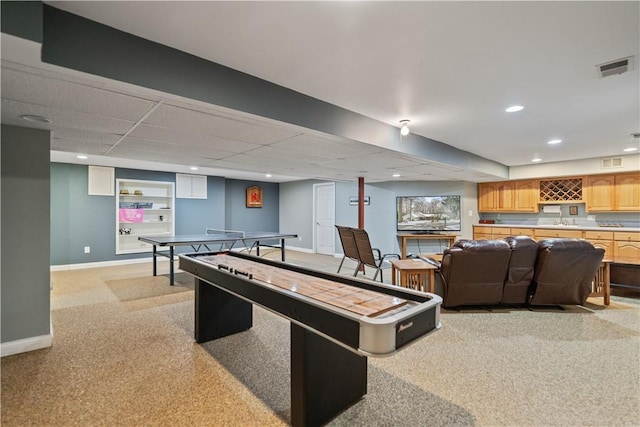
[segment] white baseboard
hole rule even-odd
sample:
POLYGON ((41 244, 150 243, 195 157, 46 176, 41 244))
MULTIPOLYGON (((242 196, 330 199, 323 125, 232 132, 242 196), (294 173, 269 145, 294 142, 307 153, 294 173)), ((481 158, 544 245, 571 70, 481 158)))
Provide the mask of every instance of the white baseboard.
MULTIPOLYGON (((50 271, 64 271, 81 269, 116 266, 139 263, 152 262, 152 256, 149 257, 120 260, 116 260, 96 262, 62 265, 54 265, 50 266, 50 271)), ((296 247, 286 246, 286 249, 306 253, 315 253, 310 249, 300 248, 296 247)), ((158 257, 157 262, 167 262, 169 258, 163 257, 158 257)), ((244 249, 234 249, 234 251, 244 251, 244 249)), ((174 256, 174 260, 178 260, 177 256, 174 256)))
MULTIPOLYGON (((146 257, 144 258, 137 258, 122 260, 116 260, 97 262, 81 263, 77 264, 59 265, 54 265, 50 266, 50 271, 62 271, 91 268, 115 266, 131 264, 151 262, 153 257, 146 257)), ((168 258, 162 257, 163 258, 158 258, 157 262, 163 262, 168 261, 168 258)))
POLYGON ((0 357, 8 356, 27 352, 51 347, 53 342, 53 325, 50 320, 50 333, 46 335, 31 337, 0 344, 0 357))
POLYGON ((313 250, 304 248, 297 247, 293 247, 289 245, 288 244, 285 248, 288 250, 291 250, 306 253, 314 253, 313 250))

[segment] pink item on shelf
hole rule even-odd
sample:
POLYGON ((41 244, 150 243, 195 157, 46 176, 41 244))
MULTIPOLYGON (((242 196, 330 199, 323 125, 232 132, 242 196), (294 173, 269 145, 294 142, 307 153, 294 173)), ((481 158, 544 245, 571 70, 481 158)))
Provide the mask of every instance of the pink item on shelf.
POLYGON ((125 222, 138 223, 143 222, 143 215, 144 217, 143 209, 119 209, 119 222, 125 222))

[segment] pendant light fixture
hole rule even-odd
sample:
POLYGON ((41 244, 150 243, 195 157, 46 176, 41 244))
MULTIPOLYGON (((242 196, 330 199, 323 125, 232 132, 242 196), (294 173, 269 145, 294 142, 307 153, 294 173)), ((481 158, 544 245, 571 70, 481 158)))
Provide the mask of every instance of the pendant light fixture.
POLYGON ((400 121, 401 126, 400 130, 400 134, 403 136, 407 136, 410 132, 408 125, 410 122, 410 120, 406 119, 400 121))

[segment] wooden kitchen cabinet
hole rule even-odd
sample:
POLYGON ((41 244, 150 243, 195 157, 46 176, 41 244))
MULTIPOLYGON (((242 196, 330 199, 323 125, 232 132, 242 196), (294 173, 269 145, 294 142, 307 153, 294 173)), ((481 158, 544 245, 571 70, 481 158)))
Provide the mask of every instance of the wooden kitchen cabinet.
POLYGON ((616 211, 640 211, 640 173, 634 173, 630 174, 620 174, 615 176, 615 189, 614 194, 615 204, 614 206, 616 211))
POLYGON ((630 173, 632 174, 602 175, 587 176, 587 191, 586 210, 590 212, 640 211, 640 173, 630 173))
POLYGON ((618 263, 640 264, 640 232, 614 232, 614 261, 618 263))
POLYGON ((511 235, 514 236, 526 236, 533 237, 535 234, 535 229, 531 228, 515 227, 513 227, 509 230, 511 230, 511 235))
POLYGON ((582 231, 574 229, 573 230, 556 228, 552 229, 539 229, 535 229, 535 236, 531 236, 536 240, 552 238, 582 238, 582 231))
POLYGON ((483 225, 477 226, 473 225, 473 240, 501 240, 508 236, 516 236, 521 235, 528 236, 536 240, 541 240, 553 238, 573 238, 584 239, 591 242, 594 246, 605 250, 605 258, 615 263, 640 265, 640 231, 622 231, 602 230, 585 230, 577 228, 564 228, 560 227, 548 228, 536 228, 496 226, 483 225))
POLYGON ((519 212, 538 212, 539 188, 539 184, 537 180, 526 180, 524 181, 514 181, 515 190, 514 191, 514 211, 519 212))
POLYGON ((611 231, 596 231, 584 230, 584 239, 585 239, 592 243, 595 247, 604 249, 605 251, 604 259, 613 260, 614 258, 614 243, 613 245, 614 233, 611 231))
POLYGON ((476 240, 491 240, 492 238, 491 232, 492 228, 493 227, 481 226, 473 226, 473 239, 476 240))
POLYGON ((586 177, 587 191, 586 206, 586 210, 590 212, 603 211, 614 211, 614 197, 615 175, 597 175, 586 177))
POLYGON ((482 183, 478 183, 478 212, 493 212, 514 211, 514 183, 511 181, 502 181, 504 182, 482 183))

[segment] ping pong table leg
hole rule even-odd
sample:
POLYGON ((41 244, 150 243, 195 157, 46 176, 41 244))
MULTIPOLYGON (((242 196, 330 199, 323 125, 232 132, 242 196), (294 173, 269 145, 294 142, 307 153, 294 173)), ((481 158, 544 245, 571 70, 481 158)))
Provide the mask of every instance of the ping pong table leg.
POLYGON ((367 357, 358 355, 292 322, 291 324, 291 423, 294 427, 305 426, 319 426, 324 424, 357 401, 367 393, 367 357))
POLYGON ((170 285, 173 286, 174 284, 174 260, 173 262, 174 256, 174 251, 175 247, 171 244, 169 247, 169 257, 170 277, 170 285))
POLYGON ((154 243, 152 252, 153 268, 153 276, 157 276, 157 266, 156 262, 157 258, 157 247, 154 243))
POLYGON ((285 262, 285 238, 281 239, 281 261, 284 262, 285 262))

